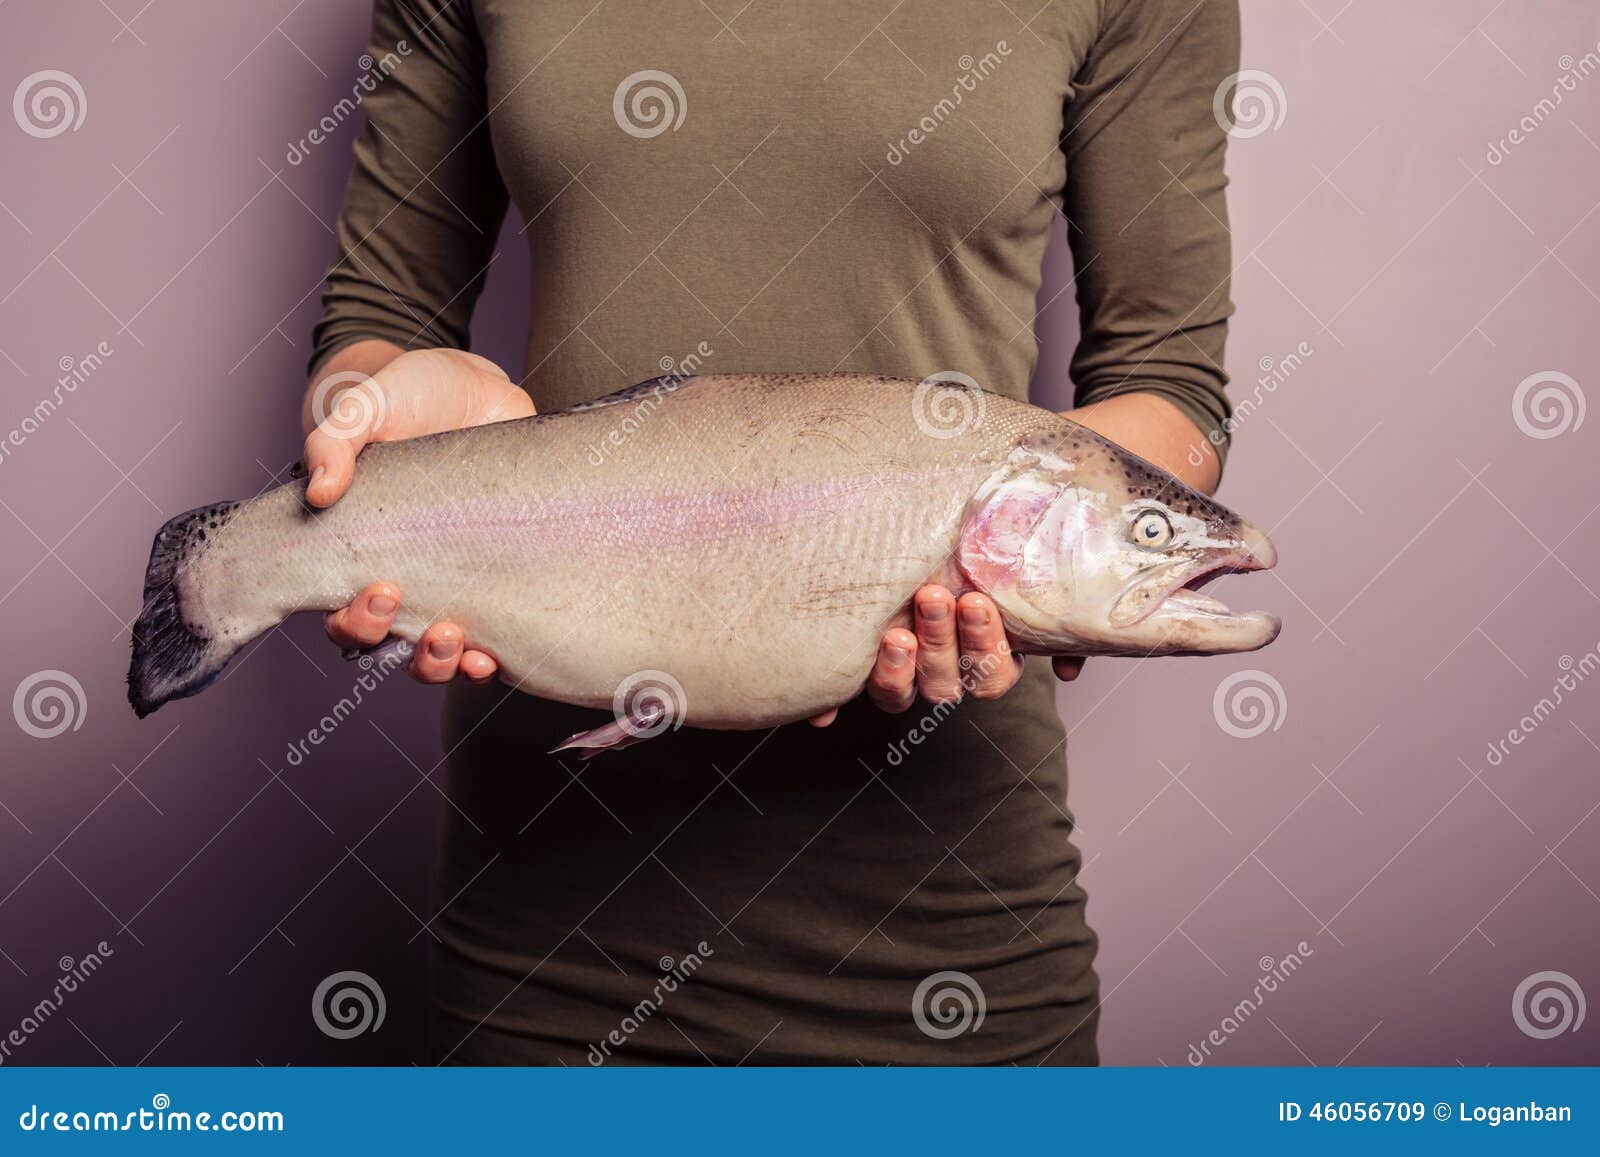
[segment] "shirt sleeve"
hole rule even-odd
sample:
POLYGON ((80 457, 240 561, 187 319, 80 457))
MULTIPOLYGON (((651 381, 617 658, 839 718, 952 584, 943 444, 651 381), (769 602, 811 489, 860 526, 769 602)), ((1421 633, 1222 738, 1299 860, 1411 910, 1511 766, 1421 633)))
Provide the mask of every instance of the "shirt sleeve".
POLYGON ((1071 368, 1079 405, 1135 391, 1156 393, 1175 403, 1224 458, 1228 444, 1230 409, 1223 362, 1230 297, 1231 248, 1225 199, 1224 153, 1228 134, 1214 107, 1217 91, 1239 67, 1238 0, 1106 0, 1102 28, 1075 80, 1064 127, 1067 174, 1064 203, 1073 255, 1082 334, 1071 368))
POLYGON ((484 51, 470 4, 455 0, 376 0, 369 51, 371 66, 356 89, 367 121, 354 147, 355 160, 337 224, 337 255, 328 272, 322 317, 313 331, 312 370, 343 345, 365 338, 380 338, 406 348, 439 347, 468 348, 470 315, 483 286, 507 202, 489 134, 484 51))

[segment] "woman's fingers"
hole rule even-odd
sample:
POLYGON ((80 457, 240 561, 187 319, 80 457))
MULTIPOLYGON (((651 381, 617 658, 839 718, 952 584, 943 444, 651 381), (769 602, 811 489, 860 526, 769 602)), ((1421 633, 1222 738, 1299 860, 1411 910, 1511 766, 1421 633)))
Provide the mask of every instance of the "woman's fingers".
POLYGON ((499 667, 493 657, 482 651, 467 648, 462 655, 459 667, 460 674, 471 682, 477 684, 485 683, 493 679, 497 673, 499 667))
POLYGON ((464 638, 462 630, 453 623, 441 622, 428 627, 419 641, 411 665, 412 675, 421 682, 435 684, 448 682, 455 677, 462 661, 464 649, 464 638))
POLYGON ((372 647, 382 643, 389 633, 400 601, 400 592, 392 583, 378 582, 367 587, 347 606, 331 612, 325 620, 327 632, 334 641, 344 647, 372 647))
POLYGON ((1077 678, 1084 664, 1084 658, 1075 656, 1058 656, 1053 659, 1053 669, 1058 679, 1069 682, 1077 678))
POLYGON ((882 710, 891 713, 899 713, 908 709, 914 700, 917 689, 917 666, 918 640, 916 635, 904 628, 892 628, 882 635, 877 656, 866 687, 869 699, 882 710))
POLYGON ((918 647, 916 656, 917 686, 924 698, 935 704, 959 701, 962 696, 959 662, 959 646, 955 616, 955 599, 949 590, 935 585, 921 587, 914 598, 915 624, 918 647))
MULTIPOLYGON (((489 653, 467 648, 461 627, 444 621, 429 627, 418 642, 411 663, 411 673, 424 683, 446 683, 459 673, 473 683, 486 683, 498 674, 498 664, 489 653)), ((402 595, 394 584, 380 581, 365 589, 347 606, 330 613, 326 618, 327 632, 334 641, 343 647, 368 648, 381 644, 390 634, 402 595)))
POLYGON ((966 692, 979 699, 993 699, 1005 694, 1018 682, 1022 669, 1022 659, 1011 652, 999 611, 988 596, 974 591, 962 596, 957 605, 961 677, 966 692))

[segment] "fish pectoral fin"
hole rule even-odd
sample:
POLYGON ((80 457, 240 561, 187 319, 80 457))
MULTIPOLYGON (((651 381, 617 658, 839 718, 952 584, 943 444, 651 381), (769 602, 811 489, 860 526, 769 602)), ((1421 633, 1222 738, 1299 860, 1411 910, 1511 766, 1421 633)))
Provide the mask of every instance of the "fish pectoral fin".
POLYGON ((590 759, 607 751, 622 749, 652 738, 662 730, 661 725, 665 717, 665 707, 659 703, 648 703, 630 711, 625 718, 614 720, 594 729, 576 733, 551 750, 550 755, 569 750, 579 750, 579 758, 590 759))
POLYGON ((415 650, 414 643, 395 635, 390 635, 378 644, 368 647, 351 647, 342 649, 341 654, 346 661, 359 661, 364 668, 387 667, 409 662, 415 650))

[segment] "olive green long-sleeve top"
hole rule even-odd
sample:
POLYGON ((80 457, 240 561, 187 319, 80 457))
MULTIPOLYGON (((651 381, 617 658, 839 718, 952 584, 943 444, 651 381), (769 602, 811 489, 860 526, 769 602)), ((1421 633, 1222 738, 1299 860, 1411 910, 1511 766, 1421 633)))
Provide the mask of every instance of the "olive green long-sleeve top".
MULTIPOLYGON (((1236 0, 1059 0, 1043 7, 933 0, 705 5, 696 0, 377 0, 370 54, 380 80, 368 95, 312 363, 358 338, 462 348, 511 202, 532 260, 524 384, 542 411, 579 403, 670 368, 728 371, 856 370, 913 378, 955 371, 992 390, 1024 397, 1038 357, 1033 332, 1042 259, 1056 216, 1066 217, 1083 332, 1071 369, 1079 404, 1144 390, 1171 399, 1218 448, 1226 445, 1223 358, 1230 262, 1217 91, 1237 68, 1236 0)), ((571 710, 493 691, 453 690, 447 728, 452 799, 446 820, 433 1000, 439 1055, 455 1060, 582 1060, 657 981, 660 959, 710 947, 703 969, 602 1059, 736 1059, 755 1046, 764 1060, 979 1061, 1092 1059, 1096 988, 1065 798, 1064 740, 1042 664, 1001 702, 968 705, 907 744, 923 704, 898 719, 853 706, 826 732, 788 727, 773 737, 682 732, 593 764, 580 787, 540 750, 589 722, 571 710), (980 1030, 944 1037, 911 1013, 921 980, 954 969, 983 991, 988 1014, 980 1030)))

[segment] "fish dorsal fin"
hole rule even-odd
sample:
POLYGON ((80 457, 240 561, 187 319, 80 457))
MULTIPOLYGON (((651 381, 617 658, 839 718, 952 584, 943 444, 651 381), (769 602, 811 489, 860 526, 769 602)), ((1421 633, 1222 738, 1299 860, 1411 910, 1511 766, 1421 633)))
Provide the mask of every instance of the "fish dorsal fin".
POLYGON ((694 377, 681 377, 674 375, 662 375, 612 392, 593 400, 568 407, 565 412, 582 412, 634 401, 650 395, 664 395, 672 393, 693 381, 694 377))

